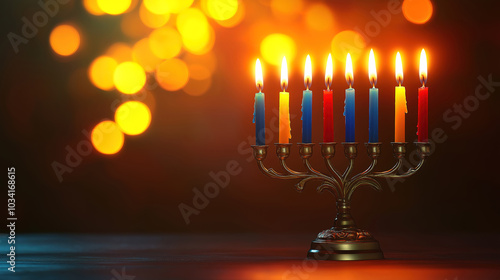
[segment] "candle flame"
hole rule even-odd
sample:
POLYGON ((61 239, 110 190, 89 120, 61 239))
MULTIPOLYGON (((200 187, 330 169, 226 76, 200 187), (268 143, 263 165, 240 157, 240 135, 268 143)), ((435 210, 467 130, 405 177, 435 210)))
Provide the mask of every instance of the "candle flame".
POLYGON ((349 88, 351 88, 353 84, 353 69, 351 57, 350 53, 348 53, 346 59, 345 77, 347 82, 349 86, 349 88))
POLYGON ((281 87, 282 91, 286 91, 286 90, 288 86, 288 71, 286 59, 287 58, 283 57, 281 69, 281 87))
POLYGON ((309 55, 308 54, 306 60, 305 65, 304 80, 304 84, 307 90, 311 87, 312 81, 312 71, 311 60, 309 55))
POLYGON ((422 49, 420 57, 420 65, 419 70, 420 82, 422 83, 422 87, 425 87, 425 85, 427 82, 427 62, 426 53, 424 49, 422 49))
POLYGON ((400 87, 403 82, 403 70, 401 56, 399 52, 397 52, 396 60, 395 71, 396 81, 400 87))
POLYGON ((262 91, 263 87, 263 80, 262 69, 261 64, 259 59, 257 59, 256 62, 255 72, 255 76, 256 86, 260 93, 262 91))
POLYGON ((325 74, 325 84, 328 90, 330 89, 332 83, 333 71, 333 66, 331 52, 328 57, 325 74))
POLYGON ((377 82, 377 74, 375 60, 373 49, 370 50, 369 59, 369 79, 372 86, 374 88, 377 82))

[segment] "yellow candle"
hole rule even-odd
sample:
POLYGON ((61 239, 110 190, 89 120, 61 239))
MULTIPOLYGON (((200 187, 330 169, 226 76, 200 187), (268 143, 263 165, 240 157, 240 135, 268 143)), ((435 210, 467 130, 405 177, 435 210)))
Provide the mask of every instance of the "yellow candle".
POLYGON ((407 112, 407 106, 405 89, 402 85, 403 79, 403 74, 401 57, 398 51, 396 58, 396 78, 398 85, 395 89, 395 142, 405 142, 405 115, 407 112))
POLYGON ((291 137, 290 117, 289 110, 289 94, 286 90, 288 85, 288 73, 286 59, 287 58, 283 57, 281 71, 281 87, 282 91, 279 95, 279 143, 284 144, 288 144, 291 137))

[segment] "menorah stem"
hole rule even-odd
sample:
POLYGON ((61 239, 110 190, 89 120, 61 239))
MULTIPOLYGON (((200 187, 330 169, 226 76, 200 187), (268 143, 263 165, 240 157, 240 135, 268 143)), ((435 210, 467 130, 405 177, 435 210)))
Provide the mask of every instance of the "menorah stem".
POLYGON ((355 229, 356 227, 355 223, 351 215, 351 213, 350 202, 344 199, 338 199, 337 202, 336 206, 337 210, 337 214, 335 219, 334 226, 337 229, 343 229, 341 230, 350 229, 355 229))

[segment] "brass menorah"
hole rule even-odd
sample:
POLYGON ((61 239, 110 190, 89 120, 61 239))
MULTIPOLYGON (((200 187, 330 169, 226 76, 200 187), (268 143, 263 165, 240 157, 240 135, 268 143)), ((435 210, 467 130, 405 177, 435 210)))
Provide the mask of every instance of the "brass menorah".
POLYGON ((336 198, 337 214, 332 228, 320 232, 312 243, 307 258, 322 260, 358 260, 383 259, 383 254, 378 243, 369 232, 357 228, 350 212, 350 205, 352 194, 361 186, 369 186, 378 191, 383 190, 376 178, 401 178, 408 177, 416 173, 423 165, 426 159, 430 154, 430 144, 426 142, 415 142, 420 160, 416 166, 403 171, 407 143, 401 142, 392 142, 393 152, 396 162, 393 167, 386 171, 376 172, 374 170, 381 152, 382 143, 365 143, 368 155, 371 159, 371 163, 366 170, 358 174, 350 176, 358 153, 358 143, 354 142, 343 143, 345 156, 348 160, 348 164, 344 172, 340 173, 333 165, 332 160, 335 154, 336 142, 320 143, 322 156, 329 173, 325 174, 313 168, 310 162, 313 152, 314 143, 301 143, 297 144, 306 171, 295 171, 288 166, 286 161, 290 154, 290 150, 293 144, 276 144, 276 153, 283 171, 279 172, 271 168, 266 168, 263 162, 266 158, 268 145, 257 145, 253 146, 255 158, 261 171, 272 178, 283 179, 292 179, 299 180, 295 186, 298 191, 302 191, 306 184, 313 182, 317 182, 317 191, 330 191, 336 198))

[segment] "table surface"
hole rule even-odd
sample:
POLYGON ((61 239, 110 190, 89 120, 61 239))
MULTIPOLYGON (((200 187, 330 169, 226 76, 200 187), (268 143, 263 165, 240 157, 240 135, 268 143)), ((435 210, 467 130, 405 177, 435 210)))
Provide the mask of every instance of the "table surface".
POLYGON ((380 234, 376 235, 387 259, 372 261, 359 261, 343 262, 306 260, 305 256, 314 234, 215 234, 193 235, 110 235, 40 234, 19 235, 16 238, 16 273, 7 271, 8 265, 5 261, 6 235, 1 236, 0 279, 87 279, 120 280, 163 279, 288 279, 292 280, 305 279, 432 279, 446 280, 481 279, 500 279, 500 248, 499 235, 487 234, 450 234, 433 235, 399 234, 386 235, 380 234))

